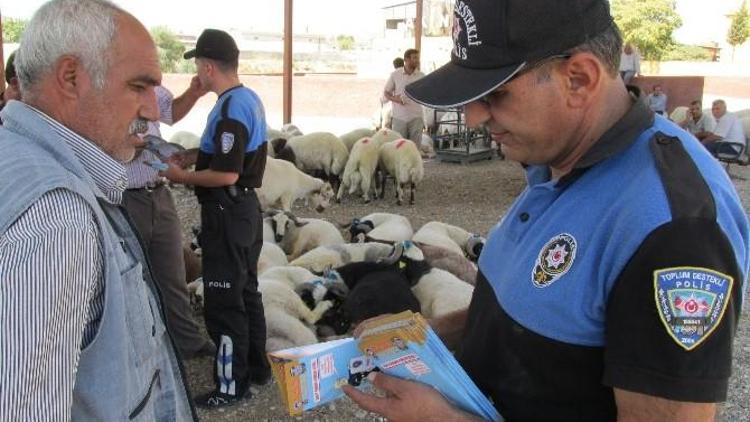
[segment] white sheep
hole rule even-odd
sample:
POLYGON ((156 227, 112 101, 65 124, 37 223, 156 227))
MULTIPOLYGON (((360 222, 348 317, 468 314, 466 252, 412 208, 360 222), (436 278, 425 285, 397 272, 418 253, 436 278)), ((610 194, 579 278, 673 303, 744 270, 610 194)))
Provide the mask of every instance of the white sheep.
POLYGON ((477 234, 473 234, 459 227, 436 221, 425 223, 414 235, 411 239, 418 244, 426 244, 441 247, 471 258, 476 260, 481 252, 485 239, 481 236, 477 234))
POLYGON ((365 203, 369 203, 373 177, 377 168, 379 156, 379 146, 368 137, 359 140, 354 144, 345 167, 338 190, 336 197, 337 202, 340 202, 344 192, 348 186, 350 195, 354 194, 360 188, 365 203))
POLYGON ((258 260, 257 270, 257 274, 260 275, 271 268, 279 266, 284 266, 288 264, 288 259, 284 251, 276 244, 272 242, 264 241, 261 250, 258 260))
POLYGON ((303 134, 299 128, 296 125, 289 123, 282 125, 281 132, 289 137, 298 136, 302 136, 303 134))
POLYGON ((344 144, 350 152, 357 141, 363 138, 373 136, 377 130, 365 128, 358 128, 344 134, 340 135, 340 139, 344 144))
POLYGON ((170 142, 178 144, 182 146, 186 149, 191 149, 200 147, 200 137, 192 132, 186 131, 178 131, 171 136, 170 142))
MULTIPOLYGON (((400 139, 383 144, 380 148, 379 159, 379 164, 380 168, 388 173, 395 179, 397 195, 397 205, 403 205, 404 190, 405 185, 410 187, 410 204, 414 204, 414 193, 417 184, 421 182, 424 176, 424 167, 421 156, 414 142, 404 139, 400 139)), ((385 173, 381 177, 381 199, 384 195, 385 189, 385 173)))
POLYGON ((306 172, 321 171, 328 177, 332 184, 337 185, 337 182, 342 174, 349 154, 349 151, 343 143, 336 135, 326 132, 315 132, 305 135, 292 137, 287 140, 286 144, 294 153, 297 167, 301 170, 306 172))
POLYGON ((329 268, 336 268, 348 263, 364 261, 374 262, 389 255, 394 248, 390 245, 379 243, 363 243, 361 244, 345 244, 329 246, 321 246, 310 251, 290 262, 290 265, 299 266, 314 272, 322 272, 329 268))
POLYGON ((433 268, 428 272, 422 276, 412 288, 412 291, 419 301, 423 315, 427 318, 436 318, 460 310, 468 308, 473 294, 473 286, 459 279, 454 275, 447 271, 437 268, 433 268))
POLYGON ((405 241, 411 239, 414 233, 413 229, 407 217, 396 214, 379 212, 370 214, 360 218, 352 220, 348 226, 352 242, 362 236, 364 241, 388 242, 393 243, 405 241))
POLYGON ((372 141, 379 146, 383 145, 385 143, 403 138, 403 136, 396 131, 386 128, 380 129, 372 135, 372 141))
POLYGON ((270 209, 277 205, 285 211, 290 211, 295 200, 306 197, 310 206, 320 213, 329 206, 334 193, 330 184, 321 180, 308 175, 297 169, 293 164, 286 161, 267 157, 266 165, 261 187, 255 189, 263 209, 270 209))
POLYGON ((420 152, 423 158, 427 158, 431 159, 435 157, 436 153, 434 149, 434 142, 432 138, 428 135, 426 133, 422 133, 421 140, 419 147, 420 152))
POLYGON ((399 268, 403 269, 413 283, 412 291, 420 303, 421 313, 427 318, 434 318, 449 314, 456 311, 468 308, 473 294, 473 286, 462 281, 449 272, 429 265, 425 260, 424 252, 410 241, 395 243, 392 254, 380 261, 384 263, 398 263, 399 268))
POLYGON ((331 223, 327 221, 319 219, 305 218, 298 219, 292 214, 288 212, 280 212, 271 217, 275 223, 275 237, 280 246, 289 257, 293 260, 303 254, 319 246, 329 246, 333 245, 344 244, 345 242, 339 230, 331 223))
POLYGON ((263 273, 258 280, 258 289, 262 296, 267 330, 267 351, 273 351, 274 345, 289 342, 296 346, 317 343, 317 338, 315 334, 309 327, 315 324, 332 305, 331 301, 321 300, 325 294, 326 290, 323 286, 323 281, 321 277, 317 276, 302 268, 286 266, 271 268, 263 273), (312 295, 316 303, 312 310, 307 306, 300 296, 300 291, 308 285, 314 291, 312 295), (304 324, 303 319, 309 326, 304 324))

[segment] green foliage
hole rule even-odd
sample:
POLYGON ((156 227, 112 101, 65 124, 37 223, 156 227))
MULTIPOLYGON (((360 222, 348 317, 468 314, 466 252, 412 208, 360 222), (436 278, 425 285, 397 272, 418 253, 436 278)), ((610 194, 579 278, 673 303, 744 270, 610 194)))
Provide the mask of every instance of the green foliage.
POLYGON ((185 51, 184 45, 180 42, 175 33, 166 27, 160 26, 151 29, 151 34, 158 49, 160 64, 162 72, 169 73, 173 73, 184 67, 182 64, 184 62, 183 55, 185 51))
POLYGON ((745 42, 750 36, 750 27, 748 24, 748 13, 745 2, 743 1, 739 9, 732 15, 730 27, 727 34, 727 42, 732 46, 733 50, 732 54, 734 55, 734 49, 745 42))
POLYGON ((614 19, 621 32, 626 43, 631 43, 638 47, 645 60, 656 61, 661 60, 665 53, 673 48, 674 42, 672 35, 674 30, 681 26, 682 20, 676 12, 673 0, 612 0, 611 8, 614 19))
POLYGON ((336 40, 337 46, 339 50, 350 50, 354 48, 355 40, 353 36, 349 35, 337 35, 336 40))
POLYGON ((2 32, 3 42, 12 43, 16 43, 20 42, 21 36, 29 20, 9 18, 3 18, 2 21, 2 32))
POLYGON ((712 57, 711 52, 707 49, 697 46, 680 44, 676 45, 670 50, 666 52, 662 59, 666 61, 711 61, 712 57))

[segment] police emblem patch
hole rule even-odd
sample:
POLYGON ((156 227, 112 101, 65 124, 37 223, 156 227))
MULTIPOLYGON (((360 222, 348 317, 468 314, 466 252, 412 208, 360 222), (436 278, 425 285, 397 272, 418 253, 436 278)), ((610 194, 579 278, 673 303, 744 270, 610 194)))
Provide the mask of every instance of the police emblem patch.
POLYGON ((221 145, 222 153, 226 154, 227 153, 231 150, 234 144, 234 134, 227 132, 225 132, 221 134, 221 145))
POLYGON ((532 281, 535 287, 543 288, 548 286, 568 272, 576 256, 577 244, 576 239, 570 234, 564 233, 556 236, 549 240, 540 251, 532 275, 532 281))
POLYGON ((654 271, 654 278, 655 298, 660 317, 668 333, 678 345, 688 351, 692 350, 708 338, 721 321, 728 303, 733 281, 731 276, 708 269, 695 267, 673 267, 654 271))

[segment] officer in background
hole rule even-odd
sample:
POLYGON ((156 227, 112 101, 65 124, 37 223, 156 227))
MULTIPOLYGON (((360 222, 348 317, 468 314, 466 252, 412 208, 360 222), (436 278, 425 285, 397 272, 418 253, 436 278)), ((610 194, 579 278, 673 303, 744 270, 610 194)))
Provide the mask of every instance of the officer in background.
POLYGON ((261 185, 266 159, 266 125, 264 108, 257 94, 240 83, 237 73, 239 51, 233 38, 223 30, 207 29, 198 38, 196 48, 185 53, 185 59, 194 58, 201 83, 206 89, 218 95, 218 100, 209 115, 197 155, 183 154, 177 156, 163 175, 174 182, 195 186, 195 193, 201 205, 201 232, 199 239, 203 252, 203 276, 205 291, 205 319, 208 332, 218 348, 216 356, 215 390, 195 400, 199 406, 214 408, 227 406, 251 395, 249 384, 265 384, 270 378, 270 369, 265 356, 266 327, 261 296, 257 289, 257 262, 262 244, 262 220, 260 206, 254 190, 261 185), (195 162, 195 171, 184 171, 184 167, 195 162))

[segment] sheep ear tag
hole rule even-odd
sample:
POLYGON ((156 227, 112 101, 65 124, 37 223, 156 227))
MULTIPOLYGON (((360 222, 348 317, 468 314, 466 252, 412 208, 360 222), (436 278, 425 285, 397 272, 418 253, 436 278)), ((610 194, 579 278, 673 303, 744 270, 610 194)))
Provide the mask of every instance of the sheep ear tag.
POLYGON ((399 264, 399 269, 403 269, 406 268, 406 263, 403 261, 399 261, 398 266, 399 264))
POLYGON ((547 287, 567 273, 575 260, 577 248, 577 241, 571 234, 563 233, 552 238, 544 245, 539 254, 534 268, 531 275, 532 282, 536 288, 543 288, 547 287))
POLYGON ((733 277, 707 268, 691 267, 673 267, 654 270, 654 290, 656 305, 660 318, 670 337, 681 347, 687 351, 692 350, 706 340, 721 322, 728 304, 733 284, 733 277))
POLYGON ((221 147, 222 153, 226 154, 231 151, 235 141, 233 133, 225 132, 221 134, 221 147))

